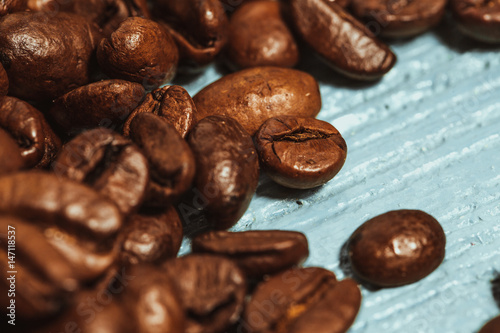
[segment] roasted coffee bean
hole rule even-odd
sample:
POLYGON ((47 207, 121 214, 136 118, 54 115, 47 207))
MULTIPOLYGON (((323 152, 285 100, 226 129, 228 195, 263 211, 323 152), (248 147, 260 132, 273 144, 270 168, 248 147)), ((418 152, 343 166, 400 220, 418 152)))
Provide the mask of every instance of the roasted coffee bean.
POLYGON ((16 141, 21 150, 25 168, 33 168, 31 167, 42 168, 48 166, 55 158, 61 147, 61 141, 53 131, 41 112, 36 109, 28 103, 13 97, 7 96, 0 100, 0 127, 7 131, 16 141))
POLYGON ((90 188, 75 182, 52 174, 39 171, 32 171, 13 174, 0 177, 0 214, 14 216, 28 221, 41 230, 51 245, 68 260, 72 267, 72 273, 81 281, 92 281, 104 273, 116 261, 117 253, 115 238, 118 231, 122 225, 122 217, 116 205, 90 188))
POLYGON ((375 0, 352 0, 352 7, 353 14, 361 20, 367 22, 367 26, 376 34, 380 34, 385 37, 409 37, 417 35, 428 30, 440 22, 444 14, 447 0, 420 0, 416 1, 410 0, 401 1, 375 0))
POLYGON ((230 232, 224 231, 214 231, 199 235, 193 239, 192 246, 193 252, 198 253, 205 253, 225 256, 235 261, 247 277, 255 278, 259 278, 267 274, 272 274, 289 268, 295 265, 300 264, 306 259, 309 254, 307 238, 301 233, 291 231, 269 230, 263 231, 230 232))
POLYGON ((175 203, 180 200, 183 194, 189 190, 193 181, 195 174, 195 159, 189 145, 182 138, 174 127, 157 115, 150 113, 139 113, 132 121, 130 127, 130 138, 141 148, 149 163, 150 169, 150 179, 145 200, 145 204, 149 206, 156 206, 165 207, 166 205, 175 203))
POLYGON ((3 67, 0 62, 0 98, 2 98, 7 95, 9 86, 9 82, 7 74, 5 71, 4 67, 3 67))
POLYGON ((78 182, 86 184, 114 202, 125 216, 136 210, 143 202, 149 180, 148 162, 137 146, 129 140, 110 130, 103 128, 100 128, 84 132, 65 145, 58 156, 57 160, 52 164, 53 171, 59 176, 63 176, 78 182))
POLYGON ((182 243, 183 229, 181 221, 176 210, 171 205, 163 211, 150 211, 132 215, 129 217, 126 225, 120 233, 120 242, 122 245, 120 256, 122 262, 129 264, 150 263, 160 263, 167 259, 176 257, 182 243))
POLYGON ((207 255, 190 255, 169 261, 163 266, 167 274, 171 279, 179 293, 187 319, 185 333, 211 333, 222 332, 237 321, 241 313, 246 292, 246 284, 244 276, 235 263, 225 258, 207 255))
POLYGON ((361 293, 356 283, 352 280, 348 279, 338 282, 333 273, 323 269, 311 267, 302 269, 292 269, 279 274, 258 285, 244 311, 242 323, 243 329, 250 333, 307 333, 311 332, 324 333, 341 333, 346 332, 355 320, 361 304, 361 293))
POLYGON ((365 80, 372 80, 380 78, 392 68, 396 61, 396 57, 389 47, 378 40, 367 28, 334 2, 326 0, 289 0, 293 24, 301 37, 308 44, 333 68, 343 75, 356 79, 365 80))
POLYGON ((499 333, 500 331, 500 316, 497 316, 488 322, 478 333, 499 333))
POLYGON ((176 128, 183 139, 192 128, 197 121, 196 114, 196 107, 189 93, 181 86, 173 85, 175 86, 167 86, 156 89, 147 95, 142 103, 134 110, 125 123, 123 127, 123 132, 125 136, 129 136, 130 132, 130 124, 135 116, 140 113, 152 113, 163 118, 176 128))
POLYGON ((206 200, 204 210, 208 223, 216 229, 225 229, 234 225, 245 212, 249 205, 258 183, 259 169, 257 154, 251 138, 239 123, 234 119, 223 116, 210 116, 198 122, 189 135, 188 142, 194 154, 196 163, 196 172, 194 184, 195 188, 206 200))
POLYGON ((98 126, 112 128, 119 128, 126 120, 129 115, 142 100, 145 94, 145 90, 141 84, 120 80, 105 80, 86 85, 71 91, 55 100, 55 103, 49 112, 54 121, 69 135, 73 135, 77 134, 83 130, 93 128, 98 126))
POLYGON ((90 78, 90 60, 100 40, 100 34, 97 26, 89 23, 84 17, 67 13, 59 13, 55 15, 50 15, 43 13, 19 12, 5 16, 0 23, 0 61, 8 74, 10 86, 9 93, 24 100, 49 101, 89 82, 90 78))
POLYGON ((171 36, 159 24, 147 19, 136 17, 131 17, 126 20, 113 32, 109 38, 102 39, 97 50, 97 59, 102 71, 112 78, 122 79, 140 83, 149 90, 157 87, 171 80, 175 74, 179 57, 177 47, 171 36))
POLYGON ((223 7, 219 0, 186 0, 182 1, 174 0, 155 0, 160 19, 164 20, 166 29, 171 33, 179 49, 181 65, 186 69, 193 70, 206 65, 214 60, 215 56, 220 53, 227 41, 227 32, 228 21, 223 7))
POLYGON ((229 35, 227 49, 227 56, 230 62, 238 68, 246 68, 260 66, 294 67, 297 63, 299 59, 299 53, 298 48, 292 35, 281 16, 280 9, 280 2, 276 1, 267 0, 265 1, 254 1, 246 3, 239 8, 231 17, 229 27, 229 35))
POLYGON ((458 24, 459 29, 465 34, 472 38, 483 42, 492 43, 500 43, 500 0, 450 0, 450 6, 454 17, 458 24))
POLYGON ((321 99, 318 84, 312 76, 304 72, 291 69, 272 67, 256 67, 231 74, 225 76, 201 90, 193 99, 196 105, 199 119, 212 115, 225 115, 235 119, 252 135, 256 132, 263 122, 272 117, 283 115, 291 115, 303 117, 315 117, 321 109, 321 99))
POLYGON ((1 129, 0 130, 0 175, 13 172, 21 169, 24 165, 24 161, 21 154, 22 153, 16 142, 14 140, 8 133, 1 129))
POLYGON ((281 116, 267 120, 255 134, 255 142, 261 164, 269 176, 277 183, 290 188, 306 189, 316 187, 324 184, 333 178, 340 170, 344 164, 347 152, 346 143, 337 129, 327 122, 311 118, 303 118, 287 116, 281 116))
POLYGON ((8 14, 20 11, 26 10, 27 8, 27 4, 28 0, 5 0, 0 3, 0 16, 4 16, 8 14))
POLYGON ((443 261, 445 254, 446 237, 440 224, 430 215, 418 210, 398 210, 388 212, 368 220, 353 233, 348 242, 349 259, 356 276, 362 280, 376 286, 385 287, 393 287, 413 283, 425 277, 434 271, 443 261))

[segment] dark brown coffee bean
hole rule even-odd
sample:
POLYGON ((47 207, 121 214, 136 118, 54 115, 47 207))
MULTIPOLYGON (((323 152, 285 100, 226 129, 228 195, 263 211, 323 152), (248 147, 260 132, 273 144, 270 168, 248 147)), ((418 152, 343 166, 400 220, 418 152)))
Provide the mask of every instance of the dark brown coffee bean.
POLYGON ((301 233, 291 231, 271 230, 263 231, 230 232, 224 231, 214 231, 199 235, 193 239, 192 244, 193 253, 205 253, 219 255, 227 257, 235 261, 247 277, 256 278, 260 278, 267 274, 272 274, 302 263, 306 259, 309 254, 307 238, 301 233))
POLYGON ((374 34, 380 34, 385 37, 409 37, 417 35, 428 30, 440 22, 444 14, 447 0, 407 0, 403 1, 385 0, 352 0, 352 7, 353 14, 361 20, 367 22, 367 27, 371 29, 374 34))
POLYGON ((311 267, 302 269, 292 269, 279 274, 258 285, 244 311, 242 325, 249 333, 279 333, 283 332, 298 333, 316 332, 321 333, 345 333, 355 320, 361 304, 361 293, 356 283, 352 280, 348 279, 338 282, 333 273, 323 269, 311 267))
POLYGON ((227 259, 215 256, 205 255, 191 255, 168 261, 164 266, 166 272, 174 283, 175 288, 179 293, 187 319, 185 333, 211 333, 222 332, 237 321, 243 308, 243 303, 246 292, 246 282, 243 274, 233 262, 227 259))
POLYGON ((291 69, 272 67, 259 67, 248 69, 225 76, 201 90, 193 99, 196 105, 199 119, 212 115, 224 115, 236 119, 247 131, 250 135, 254 134, 267 119, 282 115, 292 115, 302 117, 315 117, 321 109, 321 99, 318 84, 312 76, 304 72, 291 69))
POLYGON ((69 135, 74 135, 85 129, 93 128, 98 126, 112 128, 110 127, 118 128, 124 123, 129 115, 142 100, 145 95, 145 90, 141 84, 120 80, 105 80, 86 85, 71 91, 57 99, 49 112, 51 116, 64 131, 69 135))
POLYGON ((255 142, 261 164, 271 178, 276 182, 284 186, 292 188, 305 189, 316 187, 324 184, 333 178, 340 170, 344 164, 347 153, 346 143, 337 129, 327 122, 311 118, 303 118, 287 116, 280 116, 266 121, 255 135, 255 142))
POLYGON ((291 16, 296 29, 306 43, 310 45, 329 65, 343 75, 356 79, 365 80, 372 80, 380 78, 392 68, 396 61, 396 57, 389 47, 378 40, 373 35, 367 28, 334 2, 326 0, 290 0, 291 16))
POLYGON ((9 82, 7 74, 4 68, 0 62, 0 98, 2 98, 7 95, 9 86, 9 82))
POLYGON ((28 0, 5 0, 0 3, 0 16, 4 16, 8 14, 20 11, 26 10, 27 8, 27 4, 28 0))
POLYGON ((196 163, 196 174, 194 184, 195 188, 203 196, 206 201, 204 212, 210 225, 217 229, 225 229, 234 225, 245 212, 249 205, 258 183, 259 169, 257 154, 251 138, 239 123, 234 119, 223 116, 209 116, 196 124, 188 138, 188 142, 194 154, 196 163))
POLYGON ((497 316, 488 322, 478 333, 499 333, 500 331, 500 316, 497 316))
POLYGON ((161 19, 164 20, 166 29, 171 33, 179 49, 181 65, 186 69, 196 69, 201 66, 204 66, 213 61, 216 55, 220 53, 227 41, 227 29, 228 21, 223 7, 219 0, 186 0, 182 1, 174 0, 157 0, 155 3, 161 19))
POLYGON ((90 60, 100 40, 100 34, 97 26, 91 24, 84 18, 77 15, 66 13, 59 13, 55 16, 42 13, 18 12, 6 16, 0 23, 0 60, 8 75, 10 84, 9 91, 11 95, 27 100, 48 101, 56 98, 71 90, 88 83, 90 79, 90 60))
POLYGON ((183 229, 181 221, 176 210, 171 205, 163 211, 158 212, 154 211, 144 212, 130 216, 125 227, 120 233, 120 242, 122 245, 120 256, 122 262, 130 264, 149 263, 160 263, 167 259, 176 257, 182 243, 183 229))
POLYGON ((450 0, 450 6, 454 17, 458 24, 459 29, 465 34, 470 37, 483 42, 492 43, 500 43, 500 1, 496 0, 450 0))
POLYGON ((246 68, 260 66, 294 67, 297 63, 299 59, 299 55, 298 48, 292 35, 281 16, 280 9, 280 2, 267 0, 265 1, 254 1, 246 3, 239 8, 231 17, 229 27, 229 36, 227 48, 227 56, 231 63, 238 68, 246 68))
POLYGON ((425 277, 434 271, 443 261, 445 254, 446 237, 440 224, 431 216, 419 210, 400 210, 391 211, 368 220, 353 233, 348 242, 349 259, 354 272, 360 279, 376 286, 385 287, 393 287, 413 283, 425 277))
POLYGON ((7 96, 0 100, 0 127, 7 131, 16 141, 21 150, 22 155, 25 167, 30 168, 34 167, 39 168, 43 168, 49 165, 55 158, 61 147, 61 141, 53 131, 45 119, 42 113, 28 103, 13 97, 7 96))
POLYGON ((138 17, 131 17, 126 20, 113 32, 109 38, 102 39, 97 50, 97 60, 103 72, 113 78, 122 79, 142 84, 147 89, 153 89, 171 80, 175 74, 179 57, 177 47, 171 36, 158 24, 150 20, 138 17))
POLYGON ((149 206, 156 206, 165 207, 166 205, 176 203, 191 186, 195 173, 195 159, 189 145, 183 140, 174 127, 157 115, 150 113, 140 113, 132 120, 130 128, 130 138, 141 148, 149 163, 150 169, 150 179, 146 196, 145 204, 149 206))
POLYGON ((52 165, 53 172, 60 176, 66 177, 72 180, 86 184, 113 201, 125 216, 137 209, 143 202, 149 180, 148 162, 138 147, 129 140, 110 130, 103 128, 100 128, 84 132, 65 145, 57 159, 52 165))
POLYGON ((167 86, 156 89, 147 95, 142 103, 134 110, 125 123, 123 127, 123 132, 125 136, 129 136, 130 132, 130 124, 135 116, 140 113, 152 113, 161 117, 174 126, 183 139, 192 128, 197 121, 196 114, 196 107, 189 93, 181 86, 173 85, 175 86, 167 86))
POLYGON ((0 129, 0 175, 13 172, 21 169, 24 165, 24 161, 21 154, 21 151, 17 144, 11 136, 6 132, 0 129))

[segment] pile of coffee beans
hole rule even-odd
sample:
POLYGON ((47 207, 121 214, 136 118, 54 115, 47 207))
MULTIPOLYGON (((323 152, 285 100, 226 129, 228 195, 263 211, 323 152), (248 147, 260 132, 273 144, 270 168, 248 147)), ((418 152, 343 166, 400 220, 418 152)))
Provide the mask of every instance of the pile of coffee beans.
MULTIPOLYGON (((2 332, 199 333, 244 332, 265 333, 346 332, 354 322, 362 303, 360 286, 395 287, 416 282, 433 272, 444 260, 446 240, 443 229, 433 217, 419 210, 397 210, 373 218, 358 228, 347 242, 348 260, 354 275, 339 282, 334 273, 319 267, 300 267, 310 253, 306 237, 299 232, 278 230, 235 232, 224 231, 236 224, 245 213, 256 190, 262 171, 283 187, 308 190, 327 183, 339 173, 347 157, 347 145, 338 129, 314 117, 321 111, 321 96, 314 76, 294 69, 302 52, 314 52, 337 72, 355 80, 377 80, 392 69, 397 60, 390 47, 376 36, 391 38, 412 37, 434 27, 442 18, 448 1, 316 0, 13 0, 0 3, 0 243, 0 305, 2 309, 2 332), (193 99, 182 86, 166 85, 179 73, 198 73, 215 60, 236 71, 203 88, 193 99), (201 232, 192 233, 192 254, 177 258, 185 228, 201 232), (193 227, 185 217, 195 215, 200 225, 193 227)), ((450 9, 460 30, 479 41, 500 43, 500 1, 450 0, 450 9)), ((480 332, 498 332, 498 318, 480 332)))

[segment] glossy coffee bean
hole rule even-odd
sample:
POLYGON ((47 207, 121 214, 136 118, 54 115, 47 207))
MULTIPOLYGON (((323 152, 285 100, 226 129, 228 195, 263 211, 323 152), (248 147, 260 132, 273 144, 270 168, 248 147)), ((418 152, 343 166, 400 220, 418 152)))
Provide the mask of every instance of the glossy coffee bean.
POLYGON ((13 97, 7 96, 0 100, 0 127, 9 133, 12 138, 14 138, 20 148, 22 157, 26 168, 43 168, 49 165, 55 158, 61 147, 61 141, 53 131, 42 113, 26 102, 13 97))
POLYGON ((408 1, 367 0, 352 0, 352 9, 354 16, 367 23, 367 26, 377 35, 379 34, 385 37, 410 37, 425 32, 440 22, 444 14, 447 0, 430 0, 408 1))
POLYGON ((334 2, 326 0, 290 0, 290 9, 293 23, 300 36, 308 44, 334 69, 345 76, 361 80, 372 80, 380 78, 392 68, 396 61, 396 57, 389 47, 381 42, 361 23, 334 2))
POLYGON ((227 31, 228 21, 223 7, 219 0, 186 0, 182 1, 174 0, 157 0, 155 2, 159 17, 164 21, 166 29, 171 33, 179 48, 181 65, 186 68, 192 70, 206 65, 215 59, 215 56, 220 53, 227 41, 227 31))
POLYGON ((321 268, 310 267, 301 269, 292 269, 274 276, 258 285, 244 311, 242 323, 242 328, 251 333, 279 333, 283 332, 298 333, 316 332, 321 333, 341 333, 346 332, 355 320, 361 304, 361 293, 356 283, 352 280, 348 279, 338 282, 333 273, 321 268))
POLYGON ((259 169, 257 154, 254 145, 250 136, 236 120, 223 116, 209 116, 198 122, 189 135, 188 142, 194 154, 196 163, 196 173, 194 183, 194 187, 205 199, 204 212, 209 224, 217 229, 225 229, 231 227, 242 217, 249 205, 258 183, 259 169))
POLYGON ((324 184, 333 178, 340 170, 344 164, 347 153, 347 147, 345 141, 337 129, 327 122, 311 118, 303 118, 287 116, 282 116, 268 119, 255 134, 255 142, 261 164, 269 176, 277 183, 290 188, 306 189, 316 187, 324 184))
POLYGON ((490 43, 500 43, 500 1, 496 0, 450 0, 450 7, 454 17, 458 24, 459 29, 468 36, 479 41, 490 43))
POLYGON ((362 280, 376 286, 385 287, 393 287, 413 283, 425 277, 434 271, 443 261, 445 254, 446 237, 440 224, 430 215, 418 210, 398 210, 388 212, 368 220, 353 233, 348 242, 349 259, 355 274, 362 280))
POLYGON ((122 79, 142 84, 148 90, 153 89, 171 80, 175 76, 178 60, 178 52, 177 47, 171 36, 156 22, 146 19, 138 17, 131 17, 122 23, 117 30, 113 32, 109 38, 102 39, 97 50, 97 59, 102 71, 112 78, 122 79))
POLYGON ((227 257, 237 263, 240 268, 247 277, 256 278, 260 278, 267 274, 272 274, 302 263, 306 259, 309 254, 307 238, 301 233, 291 231, 271 230, 263 231, 230 232, 224 231, 212 231, 195 237, 192 242, 192 250, 196 253, 203 253, 219 255, 227 257))
POLYGON ((164 265, 164 269, 173 282, 175 288, 179 293, 186 317, 186 333, 211 333, 222 332, 238 320, 243 307, 243 303, 246 292, 246 282, 243 274, 233 261, 220 257, 207 255, 190 255, 169 261, 164 265))
POLYGON ((14 140, 8 133, 1 129, 0 130, 0 175, 13 172, 19 170, 24 167, 24 162, 21 153, 21 151, 17 144, 14 140))
POLYGON ((4 68, 0 62, 0 98, 2 98, 7 95, 9 87, 9 82, 7 74, 4 68))
POLYGON ((500 331, 500 316, 494 318, 487 323, 481 329, 478 333, 499 333, 500 331))
POLYGON ((274 67, 258 67, 244 70, 225 76, 204 88, 193 98, 196 105, 199 119, 212 115, 224 115, 236 119, 250 135, 254 134, 267 119, 282 115, 292 115, 302 117, 315 117, 321 109, 321 98, 317 81, 309 74, 297 70, 274 67))
POLYGON ((123 132, 125 136, 129 136, 130 132, 130 124, 135 116, 140 113, 152 113, 162 118, 174 126, 183 139, 188 133, 197 121, 196 114, 196 107, 189 93, 181 86, 173 85, 175 86, 167 86, 156 89, 147 95, 142 103, 134 110, 125 123, 123 127, 123 132))
POLYGON ((120 232, 120 238, 121 248, 120 257, 122 262, 128 264, 151 263, 161 263, 167 259, 176 257, 182 243, 183 229, 181 221, 176 210, 171 205, 163 211, 149 211, 131 215, 128 219, 126 225, 120 232))
POLYGON ((294 39, 283 19, 280 12, 281 7, 278 1, 253 1, 243 4, 231 17, 229 27, 229 36, 227 48, 227 56, 230 62, 238 68, 246 68, 260 66, 294 67, 297 63, 299 59, 299 51, 294 39))
POLYGON ((145 204, 148 206, 155 206, 164 207, 170 204, 176 203, 190 188, 195 175, 195 158, 189 146, 178 133, 174 126, 170 124, 162 118, 152 113, 139 113, 132 121, 130 127, 130 137, 142 150, 148 161, 150 169, 150 179, 146 195, 145 204))
POLYGON ((8 75, 10 84, 9 89, 10 94, 25 100, 44 101, 50 101, 80 86, 87 84, 90 79, 90 62, 101 36, 96 25, 91 24, 84 18, 77 15, 66 13, 59 13, 55 15, 27 12, 18 12, 6 16, 0 23, 0 60, 8 75))
POLYGON ((131 141, 112 131, 104 128, 99 128, 82 133, 66 144, 58 156, 57 160, 51 165, 55 174, 82 183, 86 184, 114 202, 125 216, 134 211, 141 205, 144 200, 149 179, 149 166, 146 158, 135 144, 131 141))
POLYGON ((89 84, 71 91, 57 99, 49 112, 54 121, 69 135, 75 135, 85 129, 89 129, 100 126, 110 128, 119 128, 126 120, 130 114, 142 100, 145 94, 145 90, 141 84, 120 80, 105 80, 89 84))

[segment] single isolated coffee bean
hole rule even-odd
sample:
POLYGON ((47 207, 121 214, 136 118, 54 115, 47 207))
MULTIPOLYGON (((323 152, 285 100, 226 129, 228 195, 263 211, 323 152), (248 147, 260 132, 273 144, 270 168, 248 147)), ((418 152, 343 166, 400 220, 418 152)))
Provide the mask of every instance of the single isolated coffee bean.
POLYGON ((280 333, 284 332, 303 333, 315 332, 322 333, 345 333, 353 323, 359 311, 361 303, 361 293, 356 283, 352 280, 348 279, 338 282, 333 273, 321 268, 310 267, 300 269, 294 268, 274 276, 258 285, 244 311, 241 325, 244 330, 250 333, 280 333))
POLYGON ((196 253, 203 253, 219 255, 227 257, 237 263, 240 268, 248 278, 260 278, 267 274, 273 274, 302 263, 309 256, 308 243, 304 234, 298 232, 275 230, 266 230, 264 231, 230 232, 224 231, 213 231, 199 235, 192 240, 192 250, 196 253))
POLYGON ((102 39, 97 50, 97 59, 102 71, 112 78, 122 79, 142 84, 148 90, 156 88, 172 79, 175 75, 176 70, 179 57, 177 47, 171 36, 164 28, 154 21, 138 17, 131 17, 122 23, 117 30, 113 32, 109 38, 102 39))
POLYGON ((114 80, 105 80, 89 84, 71 91, 55 100, 54 104, 49 112, 53 120, 64 130, 67 135, 75 135, 85 129, 89 129, 100 126, 110 128, 119 128, 126 120, 130 114, 144 98, 145 94, 145 90, 141 84, 116 79, 114 80))
POLYGON ((194 178, 196 165, 194 156, 189 146, 178 133, 174 126, 170 124, 162 118, 152 113, 139 113, 132 121, 130 128, 130 137, 142 150, 148 161, 150 169, 150 179, 146 194, 145 205, 149 206, 164 207, 167 205, 177 203, 181 198, 190 188, 194 178))
POLYGON ((246 279, 235 263, 228 259, 210 255, 190 255, 168 261, 163 267, 166 273, 174 283, 175 288, 179 293, 187 320, 185 333, 211 333, 222 332, 238 320, 242 311, 246 290, 246 279))
POLYGON ((260 66, 294 67, 297 63, 299 59, 299 53, 297 45, 292 35, 282 17, 280 12, 281 6, 280 2, 276 1, 267 0, 265 1, 253 1, 243 4, 230 18, 228 43, 227 48, 227 57, 231 64, 238 68, 246 68, 260 66))
POLYGON ((257 154, 251 138, 241 125, 234 119, 223 116, 209 116, 198 122, 189 135, 188 142, 194 154, 196 163, 196 173, 194 183, 195 188, 201 195, 205 202, 203 211, 209 224, 216 229, 226 229, 234 225, 243 215, 247 209, 258 185, 259 169, 257 154))
POLYGON ((288 0, 293 23, 297 31, 304 41, 308 44, 335 70, 348 77, 361 80, 373 80, 378 79, 388 72, 396 62, 396 57, 389 47, 377 39, 370 30, 334 2, 326 0, 288 0))
POLYGON ((70 179, 87 185, 114 202, 125 216, 137 210, 144 200, 149 179, 149 168, 147 159, 133 142, 110 130, 103 128, 99 128, 84 132, 66 144, 52 165, 53 170, 56 175, 66 177, 70 179))
POLYGON ((425 277, 434 271, 443 261, 445 254, 446 237, 442 228, 438 221, 428 214, 418 210, 398 210, 388 212, 368 220, 353 233, 348 242, 348 248, 349 258, 353 271, 358 278, 373 285, 381 287, 394 287, 413 283, 425 277))
POLYGON ((43 114, 28 103, 14 97, 6 96, 0 100, 0 127, 7 131, 16 142, 21 150, 21 154, 26 168, 43 168, 49 165, 55 158, 61 147, 61 141, 58 136, 54 133, 43 114))
POLYGON ((499 333, 500 331, 500 316, 497 316, 491 320, 483 327, 481 329, 478 333, 499 333))
POLYGON ((300 117, 315 117, 321 109, 321 99, 318 84, 312 76, 304 72, 291 69, 272 67, 256 67, 227 75, 209 85, 200 91, 193 99, 196 105, 199 119, 212 115, 224 115, 233 118, 239 122, 250 135, 254 134, 267 119, 282 115, 292 115, 300 117))
POLYGON ((80 86, 87 84, 90 79, 90 62, 101 36, 97 26, 88 22, 85 18, 74 14, 66 13, 59 13, 55 15, 49 15, 45 13, 19 12, 5 16, 0 23, 0 60, 9 77, 9 93, 24 100, 43 101, 50 101, 80 86))
POLYGON ((134 117, 140 113, 152 113, 161 117, 175 127, 183 139, 187 135, 197 121, 196 114, 196 107, 189 93, 181 86, 173 85, 175 86, 166 86, 155 90, 147 94, 143 102, 134 110, 125 123, 123 127, 123 132, 125 136, 129 136, 130 132, 130 125, 134 117))
POLYGON ((324 184, 333 178, 341 169, 346 159, 347 151, 346 143, 337 129, 327 122, 311 118, 303 118, 288 116, 282 116, 268 119, 255 134, 255 143, 261 164, 269 176, 277 183, 290 188, 306 189, 316 187, 324 184))
POLYGON ((21 154, 22 153, 16 142, 14 140, 9 134, 0 128, 0 175, 9 173, 14 172, 23 168, 24 166, 24 161, 21 154))
POLYGON ((9 87, 9 82, 7 74, 4 68, 0 62, 0 98, 2 98, 7 95, 9 87))
POLYGON ((500 43, 500 1, 496 0, 450 0, 450 8, 461 32, 470 37, 477 40, 488 43, 500 43))
POLYGON ((166 28, 170 33, 176 42, 179 49, 181 66, 186 70, 195 70, 212 62, 226 44, 227 40, 227 34, 228 20, 223 7, 219 0, 186 0, 182 1, 174 0, 155 0, 155 6, 158 16, 164 23, 166 28))
POLYGON ((440 22, 444 14, 447 0, 429 0, 407 1, 368 0, 352 0, 352 11, 355 16, 366 23, 375 35, 380 35, 386 37, 395 37, 395 38, 415 36, 428 30, 440 22))

